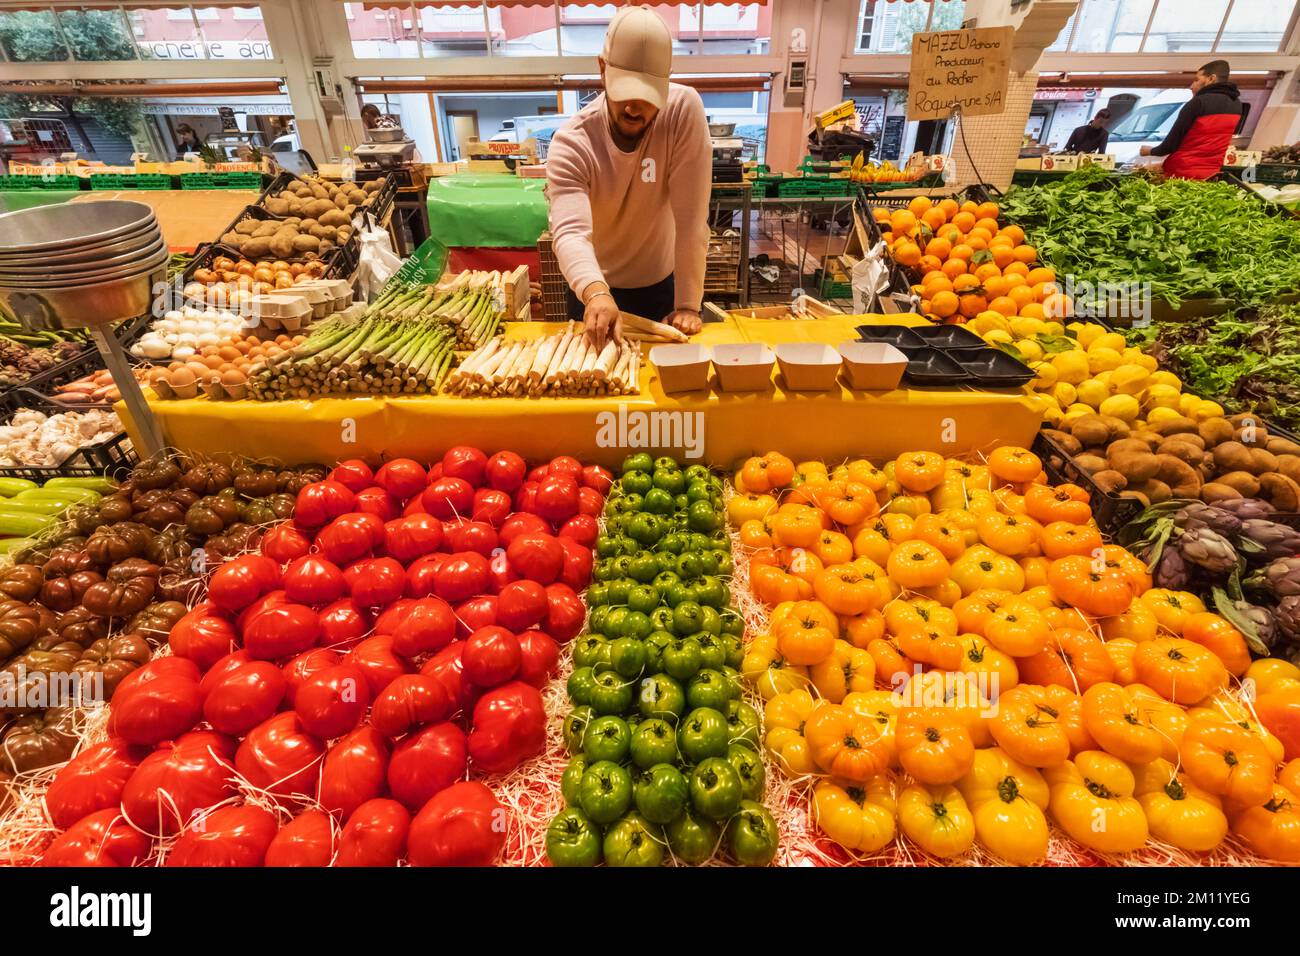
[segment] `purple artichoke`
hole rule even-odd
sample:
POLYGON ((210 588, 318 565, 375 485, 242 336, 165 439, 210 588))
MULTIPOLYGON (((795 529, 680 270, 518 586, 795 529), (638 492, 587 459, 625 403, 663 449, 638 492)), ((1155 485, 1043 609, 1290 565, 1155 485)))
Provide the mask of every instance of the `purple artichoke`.
POLYGON ((1252 647, 1258 653, 1262 653, 1266 649, 1272 649, 1279 637, 1279 629, 1274 610, 1242 601, 1236 601, 1232 604, 1239 614, 1247 619, 1254 627, 1256 634, 1264 648, 1252 647))
POLYGON ((1212 574, 1228 574, 1236 567, 1239 559, 1236 551, 1231 542, 1221 535, 1207 528, 1201 528, 1182 533, 1176 540, 1176 546, 1185 560, 1212 574))
POLYGON ((1270 561, 1300 554, 1300 532, 1289 527, 1269 520, 1252 518, 1243 521, 1241 534, 1256 544, 1262 550, 1251 557, 1258 561, 1270 561))
POLYGON ((1275 610, 1274 616, 1278 630, 1290 640, 1294 642, 1300 642, 1300 595, 1293 595, 1284 598, 1275 610))
POLYGON ((1236 516, 1244 521, 1252 519, 1265 518, 1277 512, 1269 502, 1260 499, 1248 498, 1221 500, 1214 506, 1236 516))
POLYGON ((1270 591, 1280 598, 1300 596, 1300 558, 1294 557, 1276 559, 1266 566, 1252 582, 1270 591))
POLYGON ((1169 547, 1163 551, 1152 576, 1157 587, 1175 590, 1184 590, 1190 582, 1191 570, 1177 547, 1169 547))
POLYGON ((1235 539, 1241 530, 1242 519, 1229 511, 1200 502, 1195 502, 1180 510, 1175 519, 1175 526, 1182 530, 1189 531, 1206 528, 1230 540, 1235 539))

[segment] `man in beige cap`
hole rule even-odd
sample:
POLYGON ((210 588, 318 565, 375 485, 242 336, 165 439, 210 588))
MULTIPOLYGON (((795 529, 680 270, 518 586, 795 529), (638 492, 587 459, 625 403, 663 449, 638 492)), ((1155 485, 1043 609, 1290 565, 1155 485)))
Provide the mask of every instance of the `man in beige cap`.
POLYGON ((610 23, 599 63, 604 90, 555 135, 547 157, 549 219, 556 257, 569 286, 570 318, 582 318, 588 333, 600 347, 609 334, 621 339, 620 310, 669 323, 690 335, 699 330, 708 235, 707 216, 711 176, 711 143, 702 100, 692 88, 671 83, 672 38, 660 18, 643 6, 624 7, 610 23))

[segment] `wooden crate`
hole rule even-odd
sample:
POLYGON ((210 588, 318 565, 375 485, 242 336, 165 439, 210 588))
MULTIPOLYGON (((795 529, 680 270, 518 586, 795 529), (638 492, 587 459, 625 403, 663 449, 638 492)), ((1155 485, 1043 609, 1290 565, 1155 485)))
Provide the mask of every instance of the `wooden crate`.
POLYGON ((542 288, 543 306, 543 316, 546 321, 566 321, 568 317, 567 300, 567 285, 554 254, 552 237, 549 232, 543 232, 538 241, 538 247, 541 264, 541 272, 540 283, 542 288))
POLYGON ((709 294, 734 294, 739 291, 740 237, 714 234, 710 236, 706 258, 706 267, 704 279, 704 293, 709 294))
MULTIPOLYGON (((725 309, 712 302, 705 302, 703 307, 707 318, 722 321, 730 317, 737 317, 780 320, 790 318, 791 314, 791 306, 786 304, 732 309, 725 309)), ((845 314, 836 308, 813 297, 804 295, 798 300, 799 304, 807 314, 815 318, 823 318, 845 314)))

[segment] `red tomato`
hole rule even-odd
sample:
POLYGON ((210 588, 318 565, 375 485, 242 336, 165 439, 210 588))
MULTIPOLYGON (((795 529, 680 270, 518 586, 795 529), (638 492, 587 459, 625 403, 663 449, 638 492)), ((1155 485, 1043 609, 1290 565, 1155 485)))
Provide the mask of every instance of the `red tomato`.
POLYGON ((417 514, 387 522, 384 527, 385 547, 387 554, 407 566, 416 559, 435 552, 441 547, 444 535, 442 523, 435 517, 425 514, 417 514))
POLYGON ((319 792, 319 802, 323 809, 341 819, 347 819, 357 807, 366 801, 382 795, 385 791, 389 756, 389 742, 380 732, 368 725, 362 725, 336 742, 326 755, 322 768, 319 792))
POLYGON ((486 482, 491 488, 509 493, 514 492, 523 482, 526 472, 526 464, 523 458, 511 451, 502 450, 493 455, 487 462, 485 468, 486 482))
POLYGON ((559 538, 564 554, 564 562, 560 577, 560 581, 576 591, 584 590, 591 581, 593 562, 593 555, 589 547, 571 538, 559 538))
POLYGON ((594 547, 599 534, 599 526, 597 518, 584 514, 579 514, 565 522, 559 530, 558 535, 561 539, 570 539, 576 541, 589 549, 594 547))
POLYGON ((458 710, 468 711, 477 693, 477 688, 464 676, 462 655, 464 648, 464 641, 456 641, 441 650, 421 667, 420 673, 433 677, 441 683, 458 710))
POLYGON ((464 639, 479 628, 497 624, 498 600, 493 594, 469 599, 456 607, 455 614, 457 625, 457 637, 464 639))
POLYGON ((521 660, 521 652, 518 641, 512 631, 500 626, 489 626, 476 629, 466 641, 462 656, 464 675, 477 686, 485 688, 495 687, 511 679, 517 673, 521 660))
POLYGON ((478 700, 474 708, 472 726, 468 744, 470 756, 479 769, 492 773, 508 772, 526 760, 544 752, 546 740, 546 717, 541 695, 536 687, 516 680, 491 690, 478 700))
POLYGON ((375 482, 403 502, 419 494, 424 488, 428 480, 425 470, 416 462, 407 458, 398 458, 385 463, 375 475, 375 482))
POLYGON ((236 613, 251 604, 260 597, 278 587, 280 580, 280 569, 277 562, 265 556, 249 554, 235 559, 220 566, 210 577, 208 600, 219 609, 236 613))
POLYGON ((500 529, 512 510, 513 504, 511 497, 505 492, 489 488, 481 488, 476 491, 471 517, 475 521, 486 522, 496 529, 500 529))
POLYGON ((406 674, 397 678, 375 699, 369 719, 370 725, 390 738, 401 736, 420 726, 447 719, 452 712, 453 702, 443 685, 431 676, 419 674, 406 674))
POLYGON ((168 637, 168 642, 175 656, 193 661, 200 670, 205 670, 238 646, 238 633, 230 621, 218 613, 213 605, 204 602, 189 612, 174 625, 168 637))
POLYGON ((108 732, 134 744, 155 744, 175 738, 193 728, 202 715, 202 697, 198 685, 199 671, 194 661, 174 656, 160 658, 142 666, 123 679, 116 689, 109 717, 108 732))
POLYGON ((393 638, 390 634, 366 638, 349 651, 344 659, 345 663, 352 664, 360 668, 366 676, 371 698, 377 697, 394 678, 408 672, 406 664, 393 650, 393 638))
POLYGON ((305 530, 313 530, 322 528, 334 519, 355 510, 355 492, 340 482, 327 479, 307 485, 297 494, 293 520, 298 527, 305 530))
POLYGON ((599 518, 603 512, 604 504, 604 496, 594 490, 584 486, 579 488, 578 497, 578 514, 599 518))
POLYGON ((354 729, 364 717, 371 697, 366 674, 354 665, 341 664, 318 671, 295 691, 294 708, 307 732, 324 740, 334 739, 354 729))
POLYGON ((549 465, 544 464, 536 466, 529 470, 526 477, 526 482, 530 482, 535 483, 539 482, 549 474, 549 465))
POLYGON ((57 836, 45 851, 39 865, 45 867, 129 867, 138 865, 148 856, 152 848, 152 841, 147 835, 132 827, 115 806, 93 812, 76 821, 67 831, 57 836))
POLYGON ((559 475, 571 477, 576 481, 581 481, 583 476, 583 466, 575 457, 565 455, 561 455, 552 459, 547 468, 547 477, 559 475))
POLYGON ((507 584, 501 588, 498 597, 496 623, 513 631, 520 631, 538 624, 545 618, 548 606, 545 588, 540 584, 531 580, 520 580, 507 584))
POLYGON ((322 556, 341 567, 371 554, 385 539, 384 521, 377 515, 363 512, 351 512, 333 520, 316 534, 315 545, 322 556))
POLYGON ((443 476, 432 482, 423 492, 422 501, 427 512, 443 520, 448 520, 458 516, 469 516, 473 507, 474 487, 462 478, 443 476))
POLYGON ((557 641, 562 644, 570 640, 580 632, 585 620, 585 607, 573 588, 566 584, 558 583, 547 586, 548 614, 542 628, 557 641))
POLYGON ((417 496, 410 499, 406 504, 402 512, 403 517, 427 513, 423 505, 422 496, 417 496))
POLYGON ((203 702, 203 717, 216 731, 239 737, 276 712, 288 687, 288 682, 279 668, 269 661, 250 660, 222 670, 221 677, 206 690, 203 702))
POLYGON ((538 630, 528 629, 516 635, 521 651, 521 661, 518 674, 519 679, 535 687, 542 688, 558 670, 559 656, 559 648, 555 641, 547 634, 538 630))
POLYGON ((488 461, 486 455, 480 449, 469 446, 456 446, 447 451, 442 460, 442 476, 460 478, 476 488, 483 484, 488 461))
POLYGON ((81 751, 56 773, 45 794, 46 811, 55 829, 64 830, 94 812, 109 808, 117 810, 126 784, 140 763, 150 753, 146 747, 134 746, 119 738, 110 738, 81 751))
POLYGON ((491 524, 481 521, 472 520, 463 523, 448 534, 448 546, 452 552, 475 552, 489 558, 498 546, 498 534, 491 524))
MULTIPOLYGON (((514 507, 516 512, 534 514, 536 510, 536 503, 538 482, 530 479, 517 489, 513 498, 514 507)), ((546 526, 549 531, 549 522, 546 526)))
POLYGON ((282 564, 309 553, 313 540, 287 520, 269 529, 262 538, 260 546, 261 553, 282 564))
POLYGON ((329 479, 344 485, 352 491, 358 493, 374 484, 374 473, 367 463, 359 459, 351 459, 339 463, 329 474, 329 479))
POLYGON ((195 812, 218 804, 236 792, 233 763, 236 746, 236 740, 218 733, 204 730, 191 732, 161 746, 142 761, 128 780, 122 792, 121 811, 133 826, 146 833, 166 837, 179 831, 195 812))
POLYGON ((348 598, 343 598, 322 609, 318 614, 321 628, 321 636, 318 642, 324 647, 331 647, 346 650, 366 635, 372 627, 368 612, 358 606, 348 598))
POLYGON ((488 586, 491 591, 498 594, 505 586, 513 581, 519 580, 519 576, 510 565, 507 555, 504 549, 499 548, 489 559, 489 579, 488 586))
POLYGON ((304 811, 279 829, 266 852, 264 865, 268 867, 328 867, 333 859, 335 839, 334 824, 329 814, 319 810, 312 809, 304 811))
POLYGON ((506 552, 511 567, 522 577, 543 585, 550 584, 559 579, 564 564, 564 551, 558 538, 546 532, 536 532, 517 537, 511 541, 506 552))
POLYGON ((550 474, 537 485, 535 504, 533 510, 542 517, 556 525, 560 525, 578 512, 580 499, 578 482, 570 475, 550 474))
POLYGON ((405 856, 407 839, 411 818, 407 809, 394 799, 371 799, 354 809, 340 835, 338 857, 335 865, 342 867, 394 867, 405 856))
POLYGON ((308 555, 291 561, 284 573, 282 583, 286 598, 291 602, 320 607, 336 601, 346 592, 347 586, 341 570, 334 563, 315 555, 308 555))
POLYGON ((241 648, 228 654, 213 664, 202 676, 199 683, 200 694, 205 700, 215 687, 241 667, 257 659, 249 651, 241 648))
POLYGON ((439 598, 431 597, 416 600, 401 629, 392 634, 392 649, 402 657, 413 658, 425 653, 439 650, 451 642, 456 634, 457 622, 450 606, 439 598))
POLYGON ((386 522, 397 518, 401 515, 403 503, 383 488, 376 486, 360 491, 356 497, 355 507, 358 512, 377 515, 380 519, 386 522))
POLYGON ((286 690, 284 701, 285 707, 292 708, 297 690, 316 674, 325 669, 337 665, 342 659, 341 654, 334 650, 322 647, 315 647, 296 656, 283 666, 282 671, 286 680, 286 690))
POLYGON ((243 630, 244 646, 254 657, 265 660, 275 660, 292 656, 307 650, 317 644, 321 633, 319 618, 315 610, 300 604, 287 604, 263 610, 248 621, 243 630))
POLYGON ((415 599, 402 597, 382 611, 376 619, 374 627, 374 634, 396 634, 415 606, 415 599))
POLYGON ((607 495, 613 483, 613 476, 609 471, 598 465, 588 465, 582 469, 581 483, 585 487, 593 489, 603 496, 607 495))
POLYGON ((259 867, 263 864, 269 847, 279 829, 275 815, 262 807, 245 804, 218 808, 204 818, 201 825, 186 830, 168 852, 165 865, 169 867, 259 867))
POLYGON ((388 767, 388 786, 393 797, 412 809, 417 809, 425 804, 431 796, 465 776, 467 764, 467 748, 465 733, 453 723, 444 722, 427 726, 401 740, 394 748, 388 767))
POLYGON ((365 559, 356 562, 346 568, 344 573, 353 601, 361 607, 372 608, 386 607, 402 597, 407 582, 406 571, 398 561, 390 557, 365 559))
POLYGON ((431 465, 427 472, 427 483, 430 484, 442 477, 443 471, 443 467, 441 459, 431 465))
POLYGON ((549 533, 551 529, 549 524, 537 515, 526 512, 517 511, 506 519, 499 531, 499 537, 501 545, 508 547, 516 538, 526 534, 535 533, 549 533))
POLYGON ((325 749, 324 742, 308 732, 296 711, 286 711, 269 718, 248 733, 235 754, 235 768, 253 787, 283 798, 315 800, 320 766, 325 749))
POLYGON ((451 555, 441 563, 435 573, 436 595, 447 602, 456 603, 483 593, 487 590, 490 569, 487 558, 476 552, 458 552, 451 555))
POLYGON ((407 571, 406 596, 416 598, 432 595, 436 592, 436 573, 441 566, 450 556, 439 552, 420 557, 413 561, 407 571))
POLYGON ((264 595, 239 613, 235 623, 238 631, 242 634, 247 626, 248 622, 263 611, 273 608, 286 606, 290 603, 283 590, 275 590, 264 595))
POLYGON ((491 866, 505 844, 506 834, 503 822, 505 811, 487 786, 477 781, 461 781, 436 794, 418 813, 412 823, 408 838, 408 860, 412 866, 491 866))

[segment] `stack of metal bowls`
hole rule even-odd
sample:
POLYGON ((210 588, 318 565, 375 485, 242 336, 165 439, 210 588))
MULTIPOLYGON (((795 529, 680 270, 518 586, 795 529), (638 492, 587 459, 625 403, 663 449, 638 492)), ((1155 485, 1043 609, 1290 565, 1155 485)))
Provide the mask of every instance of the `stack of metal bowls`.
POLYGON ((64 203, 0 215, 0 309, 32 329, 83 328, 134 318, 150 311, 157 284, 164 282, 169 253, 151 206, 142 203, 116 200, 64 203))

